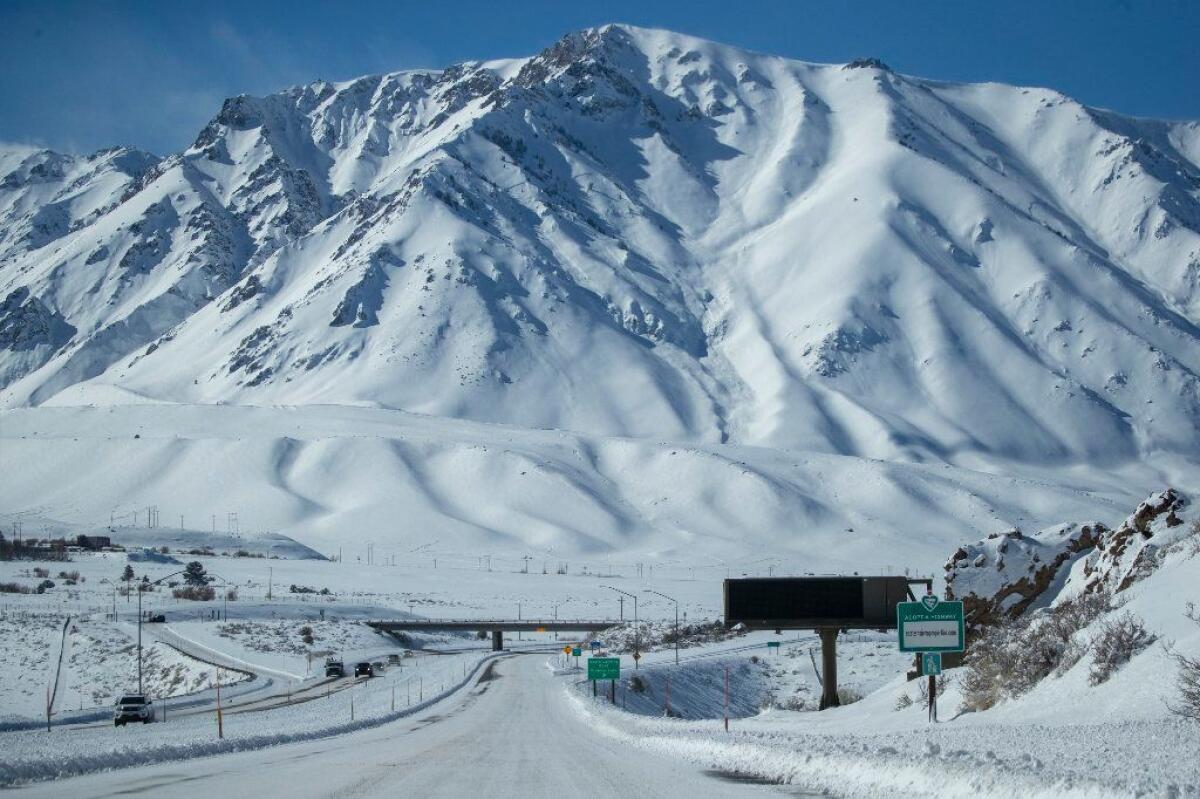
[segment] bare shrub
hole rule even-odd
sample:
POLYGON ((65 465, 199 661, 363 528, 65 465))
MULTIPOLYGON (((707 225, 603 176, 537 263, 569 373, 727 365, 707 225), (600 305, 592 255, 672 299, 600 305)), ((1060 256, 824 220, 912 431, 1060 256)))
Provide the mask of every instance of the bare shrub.
POLYGON ((1087 649, 1086 642, 1080 640, 1078 633, 1112 608, 1112 597, 1106 591, 1081 595, 1044 612, 1017 621, 986 628, 968 651, 964 661, 966 668, 962 681, 964 704, 970 710, 986 710, 1004 699, 1025 693, 1051 674, 1062 674, 1080 661, 1087 649))
POLYGON ((1107 681, 1120 667, 1146 648, 1156 640, 1156 636, 1146 629, 1141 619, 1127 611, 1115 619, 1104 622, 1099 633, 1092 644, 1093 662, 1089 675, 1089 683, 1094 686, 1107 681))
POLYGON ((803 696, 793 695, 782 701, 778 706, 782 709, 797 712, 803 711, 807 709, 807 701, 803 696))
POLYGON ((215 597, 215 589, 210 585, 196 586, 192 585, 188 585, 181 588, 177 588, 173 590, 173 596, 178 599, 184 599, 196 601, 212 601, 215 597))
POLYGON ((863 694, 859 691, 850 687, 839 687, 837 692, 840 705, 849 705, 857 702, 863 699, 863 694))
POLYGON ((912 699, 907 692, 903 692, 898 696, 893 710, 899 711, 910 707, 914 704, 912 699))
MULTIPOLYGON (((1167 706, 1171 711, 1180 716, 1200 722, 1200 657, 1190 658, 1176 651, 1169 651, 1178 668, 1176 682, 1180 695, 1178 704, 1167 706)), ((1194 622, 1200 625, 1200 615, 1197 615, 1194 604, 1188 602, 1186 616, 1194 622)))
POLYGON ((41 567, 33 567, 33 574, 35 578, 48 578, 50 575, 49 569, 41 567))
MULTIPOLYGON (((964 660, 965 671, 962 681, 963 703, 968 710, 981 711, 992 707, 1010 693, 1009 682, 1016 669, 1017 651, 1016 644, 1020 631, 1016 624, 1007 623, 985 628, 968 650, 964 660)), ((921 690, 926 691, 922 682, 921 690)))

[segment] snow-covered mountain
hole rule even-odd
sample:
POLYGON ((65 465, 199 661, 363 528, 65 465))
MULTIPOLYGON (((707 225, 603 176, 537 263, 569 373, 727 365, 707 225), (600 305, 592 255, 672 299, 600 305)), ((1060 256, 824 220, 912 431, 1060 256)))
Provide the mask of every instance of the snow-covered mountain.
POLYGON ((752 445, 889 459, 1056 464, 1109 462, 1167 453, 1193 458, 1200 444, 1200 124, 1133 119, 1086 107, 1051 90, 943 83, 896 74, 876 60, 823 66, 757 54, 674 33, 615 25, 571 34, 534 57, 310 84, 264 98, 231 98, 187 151, 161 159, 123 148, 80 159, 43 151, 0 152, 0 407, 124 402, 137 398, 196 404, 369 404, 439 416, 601 435, 752 445))

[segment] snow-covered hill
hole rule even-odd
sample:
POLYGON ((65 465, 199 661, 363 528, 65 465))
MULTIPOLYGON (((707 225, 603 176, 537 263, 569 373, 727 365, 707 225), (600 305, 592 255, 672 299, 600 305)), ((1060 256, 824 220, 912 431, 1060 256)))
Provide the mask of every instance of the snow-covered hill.
MULTIPOLYGON (((570 35, 533 57, 304 85, 266 98, 231 98, 186 151, 160 159, 127 149, 81 158, 18 150, 0 152, 0 407, 166 402, 183 404, 366 405, 462 420, 704 445, 725 444, 1007 471, 1051 470, 1093 478, 1105 468, 1171 473, 1200 450, 1200 124, 1132 119, 1083 106, 1051 90, 941 83, 897 74, 875 61, 822 66, 761 55, 665 31, 609 26, 570 35)), ((1120 503, 1158 486, 1147 480, 1105 497, 1120 503)))

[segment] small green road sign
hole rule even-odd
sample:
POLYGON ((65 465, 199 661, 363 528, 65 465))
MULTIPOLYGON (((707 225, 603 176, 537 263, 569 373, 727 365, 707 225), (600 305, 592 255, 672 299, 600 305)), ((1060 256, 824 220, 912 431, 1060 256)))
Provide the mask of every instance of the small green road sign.
POLYGON ((963 605, 962 601, 939 601, 935 596, 927 595, 918 602, 897 602, 897 622, 900 652, 927 652, 934 653, 963 651, 965 640, 963 605))
POLYGON ((620 678, 620 659, 613 657, 590 657, 587 662, 587 679, 592 680, 616 680, 620 678))
POLYGON ((923 676, 939 676, 942 672, 942 661, 941 654, 936 652, 927 652, 921 654, 921 671, 923 676))
POLYGON ((781 645, 779 641, 769 641, 767 644, 768 649, 779 649, 781 645))
POLYGON ((579 658, 582 654, 582 647, 577 646, 572 649, 572 656, 579 658))

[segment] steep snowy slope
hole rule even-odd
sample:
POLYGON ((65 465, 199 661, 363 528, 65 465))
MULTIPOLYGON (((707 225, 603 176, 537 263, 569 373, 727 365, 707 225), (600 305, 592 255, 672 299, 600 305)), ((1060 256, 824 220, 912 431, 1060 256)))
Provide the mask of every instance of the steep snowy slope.
POLYGON ((610 26, 570 35, 533 58, 315 84, 268 97, 231 99, 188 151, 152 166, 112 209, 40 249, 16 251, 0 260, 1 331, 35 313, 48 331, 35 357, 11 337, 0 340, 4 405, 77 404, 134 396, 188 403, 366 403, 443 416, 590 433, 753 444, 891 459, 937 459, 972 465, 1006 459, 1044 465, 1109 462, 1165 451, 1189 457, 1200 451, 1200 174, 1197 124, 1136 120, 1089 109, 1049 90, 939 83, 898 75, 875 61, 827 67, 760 55, 668 32, 610 26))

